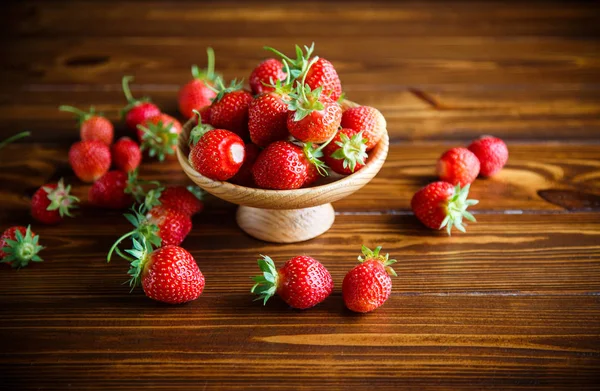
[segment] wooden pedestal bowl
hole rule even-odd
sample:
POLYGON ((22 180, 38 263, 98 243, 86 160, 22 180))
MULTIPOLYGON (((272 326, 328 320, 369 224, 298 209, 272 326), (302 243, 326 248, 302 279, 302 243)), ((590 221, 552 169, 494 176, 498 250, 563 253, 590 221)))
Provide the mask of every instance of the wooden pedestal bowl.
MULTIPOLYGON (((291 243, 309 240, 326 232, 333 225, 335 213, 331 203, 350 195, 368 183, 380 170, 387 156, 389 144, 387 131, 376 147, 369 152, 369 159, 363 168, 349 176, 340 176, 334 173, 326 178, 322 178, 312 187, 290 190, 268 190, 245 187, 226 182, 212 180, 198 173, 190 164, 188 158, 190 148, 188 144, 189 134, 194 125, 194 121, 190 120, 184 126, 178 140, 177 157, 184 171, 194 183, 207 192, 226 201, 239 205, 236 217, 237 223, 242 230, 254 237, 264 241, 280 243, 291 243)), ((354 102, 345 101, 342 106, 349 107, 357 106, 354 102)))

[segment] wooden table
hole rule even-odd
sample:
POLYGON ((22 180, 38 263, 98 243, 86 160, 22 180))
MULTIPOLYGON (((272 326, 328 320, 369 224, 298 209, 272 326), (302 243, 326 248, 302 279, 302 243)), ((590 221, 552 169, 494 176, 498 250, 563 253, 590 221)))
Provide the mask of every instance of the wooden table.
MULTIPOLYGON (((209 198, 206 211, 194 219, 194 228, 184 245, 195 257, 208 282, 201 299, 183 306, 164 306, 125 286, 127 263, 104 262, 111 243, 129 227, 119 212, 98 211, 84 204, 78 217, 53 228, 33 223, 45 246, 45 262, 17 271, 4 266, 0 271, 0 388, 8 390, 49 390, 326 389, 331 390, 390 389, 591 389, 600 375, 600 16, 597 4, 565 2, 349 3, 285 3, 218 2, 202 5, 184 1, 126 2, 23 1, 4 10, 0 103, 0 140, 20 130, 32 130, 33 137, 0 152, 0 227, 30 223, 29 205, 31 193, 42 184, 64 177, 85 201, 88 187, 78 182, 67 165, 67 149, 79 136, 69 115, 57 111, 58 104, 94 105, 116 122, 119 135, 127 133, 117 115, 124 102, 119 83, 123 74, 135 74, 134 95, 150 95, 165 111, 176 115, 176 90, 190 78, 190 64, 205 65, 205 47, 211 45, 217 53, 217 68, 228 78, 247 76, 254 65, 268 54, 260 48, 267 44, 290 51, 293 44, 315 42, 319 54, 335 63, 349 99, 381 109, 388 121, 392 145, 385 167, 371 183, 355 195, 336 203, 337 219, 330 232, 309 242, 291 245, 267 244, 246 236, 234 225, 234 206, 209 198), (471 195, 482 202, 473 209, 479 222, 453 237, 423 228, 412 214, 408 203, 415 190, 433 180, 436 158, 448 147, 463 145, 483 133, 504 137, 511 151, 508 165, 496 178, 474 182, 471 195), (330 270, 336 285, 332 297, 312 310, 294 311, 275 298, 264 308, 249 292, 258 254, 270 254, 279 264, 296 254, 308 254, 322 261, 330 270), (341 298, 341 282, 346 271, 353 266, 361 245, 381 246, 399 261, 392 296, 383 308, 365 316, 346 311, 341 298)), ((144 162, 141 176, 171 183, 188 183, 175 160, 164 164, 144 162)))

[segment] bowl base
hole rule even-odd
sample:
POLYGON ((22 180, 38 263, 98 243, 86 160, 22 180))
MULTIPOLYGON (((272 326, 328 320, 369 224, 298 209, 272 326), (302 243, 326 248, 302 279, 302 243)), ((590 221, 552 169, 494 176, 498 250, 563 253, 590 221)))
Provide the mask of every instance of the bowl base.
POLYGON ((278 243, 292 243, 304 241, 314 238, 326 232, 333 224, 335 217, 335 213, 331 204, 325 204, 319 206, 301 209, 279 210, 269 209, 265 209, 243 206, 239 206, 236 217, 237 223, 241 229, 251 236, 264 241, 278 243))

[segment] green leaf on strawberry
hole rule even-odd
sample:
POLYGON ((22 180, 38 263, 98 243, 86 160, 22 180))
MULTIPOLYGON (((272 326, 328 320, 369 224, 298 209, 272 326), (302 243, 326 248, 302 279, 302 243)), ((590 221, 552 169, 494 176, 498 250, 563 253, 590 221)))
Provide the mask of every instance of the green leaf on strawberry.
POLYGON ((174 148, 177 143, 178 134, 171 131, 172 125, 171 123, 164 123, 160 120, 157 124, 150 123, 146 126, 138 125, 138 129, 143 132, 142 135, 142 140, 140 148, 141 151, 148 150, 149 157, 157 157, 159 161, 164 161, 166 155, 172 155, 175 153, 174 148))
POLYGON ((375 260, 381 262, 385 268, 386 272, 390 275, 397 277, 397 274, 391 266, 398 261, 394 259, 389 259, 389 255, 387 252, 384 257, 384 255, 380 254, 382 247, 380 246, 376 247, 374 251, 362 244, 361 251, 363 255, 358 257, 358 262, 362 263, 369 260, 375 260))
POLYGON ((367 139, 363 137, 362 132, 356 134, 351 137, 345 134, 340 132, 340 140, 334 143, 340 147, 330 156, 336 159, 343 159, 343 168, 349 168, 353 172, 355 171, 357 163, 361 165, 365 165, 365 161, 368 157, 366 150, 367 139))
POLYGON ((209 131, 215 128, 209 124, 203 124, 202 121, 200 112, 196 110, 193 110, 194 114, 196 114, 198 123, 195 127, 191 129, 189 138, 189 142, 192 147, 197 144, 200 139, 209 131))
POLYGON ((441 224, 440 229, 446 227, 448 235, 451 235, 451 231, 452 227, 456 227, 460 231, 464 233, 466 230, 463 224, 463 217, 472 222, 476 222, 475 217, 466 209, 470 206, 475 205, 480 201, 476 200, 471 200, 467 199, 470 187, 470 183, 461 189, 460 185, 456 185, 454 189, 454 194, 448 199, 446 209, 446 216, 441 224))
POLYGON ((278 272, 273 260, 269 256, 261 255, 263 258, 257 260, 259 267, 264 274, 253 277, 255 283, 250 292, 257 294, 259 296, 254 300, 263 300, 263 305, 273 296, 274 296, 277 290, 278 278, 278 272))
POLYGON ((73 217, 70 209, 77 207, 77 203, 80 201, 77 197, 70 195, 71 185, 65 187, 63 177, 58 182, 55 188, 46 187, 42 187, 47 194, 47 198, 51 201, 47 208, 48 211, 58 210, 60 217, 68 216, 73 217))
POLYGON ((21 268, 27 266, 31 260, 31 262, 42 262, 43 260, 38 254, 44 247, 39 244, 39 236, 32 233, 30 225, 28 226, 24 235, 18 228, 14 233, 14 240, 8 238, 4 239, 5 245, 0 250, 6 254, 0 261, 0 263, 9 263, 14 268, 21 268))

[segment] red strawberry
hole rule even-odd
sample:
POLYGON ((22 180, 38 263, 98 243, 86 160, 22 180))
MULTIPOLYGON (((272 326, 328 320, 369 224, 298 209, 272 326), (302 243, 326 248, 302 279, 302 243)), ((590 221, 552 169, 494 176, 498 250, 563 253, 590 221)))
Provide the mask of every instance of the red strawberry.
POLYGON ((44 261, 37 255, 44 247, 38 245, 39 237, 32 232, 30 226, 26 227, 20 226, 13 226, 4 231, 0 237, 0 263, 5 263, 15 268, 21 268, 27 266, 30 261, 35 262, 40 262, 44 261))
POLYGON ((237 174, 230 179, 230 182, 242 186, 250 187, 254 187, 255 183, 252 174, 252 168, 254 164, 260 153, 260 148, 254 144, 248 143, 245 146, 245 157, 242 165, 239 170, 237 174))
POLYGON ((189 82, 181 88, 178 98, 179 109, 182 115, 188 118, 194 117, 193 110, 200 110, 205 107, 210 106, 216 94, 210 87, 214 86, 215 81, 218 76, 214 72, 214 51, 210 46, 207 50, 208 64, 206 69, 201 70, 195 65, 192 66, 192 70, 193 80, 189 82))
POLYGON ((239 170, 243 163, 245 155, 245 146, 243 140, 237 135, 230 131, 222 129, 210 129, 200 124, 201 133, 191 134, 191 137, 198 139, 197 143, 192 147, 189 157, 190 163, 195 170, 210 179, 224 181, 234 176, 239 170))
POLYGON ((484 136, 476 140, 475 140, 469 145, 468 149, 476 155, 480 162, 480 174, 487 177, 492 176, 501 170, 508 160, 508 150, 506 144, 501 139, 490 136, 484 136))
POLYGON ((458 148, 453 148, 445 152, 440 158, 437 163, 437 174, 442 181, 448 182, 454 185, 460 184, 463 187, 473 182, 478 176, 480 169, 480 163, 475 154, 465 148, 460 147, 458 148))
POLYGON ((121 116, 125 118, 127 127, 132 130, 137 131, 137 126, 143 123, 149 118, 159 115, 161 111, 157 106, 150 102, 150 99, 146 97, 139 99, 133 98, 129 88, 129 82, 134 80, 132 76, 124 76, 122 80, 122 85, 123 91, 128 102, 128 105, 121 110, 121 116))
POLYGON ((168 187, 149 191, 146 197, 145 203, 146 207, 151 206, 160 205, 168 209, 172 209, 187 215, 191 216, 202 211, 204 205, 202 201, 203 195, 202 190, 195 186, 170 186, 168 187))
POLYGON ((363 132, 363 137, 367 139, 367 151, 369 151, 375 147, 386 131, 387 124, 385 119, 381 113, 375 108, 367 106, 359 106, 345 110, 342 115, 341 126, 344 128, 349 128, 363 132))
POLYGON ((77 177, 84 182, 92 182, 98 179, 109 170, 111 162, 111 155, 109 147, 101 141, 93 140, 88 140, 74 143, 69 150, 69 162, 77 177))
MULTIPOLYGON (((125 251, 130 255, 119 254, 132 263, 128 273, 131 277, 129 285, 133 287, 141 285, 146 296, 154 300, 170 304, 179 304, 195 300, 202 294, 205 283, 205 279, 192 255, 187 251, 180 247, 169 245, 153 250, 150 244, 145 239, 140 241, 133 239, 133 249, 125 251)), ((108 260, 110 261, 110 254, 108 260)))
POLYGON ((182 243, 190 232, 192 227, 192 223, 189 215, 183 213, 177 210, 170 209, 162 205, 153 207, 146 215, 146 218, 149 223, 157 226, 158 230, 157 235, 162 239, 161 246, 174 245, 178 245, 182 243))
POLYGON ((129 172, 136 170, 140 164, 142 159, 141 151, 139 145, 134 141, 128 137, 121 137, 112 147, 112 153, 113 163, 120 171, 129 172))
POLYGON ((77 197, 70 195, 71 185, 65 187, 62 177, 57 183, 47 184, 39 188, 34 194, 31 201, 31 209, 32 217, 38 221, 47 224, 56 224, 63 220, 64 216, 72 217, 70 209, 76 207, 79 200, 77 197))
POLYGON ((140 197, 143 192, 139 187, 137 180, 137 176, 135 172, 128 174, 122 171, 115 170, 108 172, 96 181, 89 190, 88 197, 88 201, 95 206, 112 209, 122 209, 130 207, 134 202, 134 195, 140 197))
POLYGON ((306 256, 297 256, 287 261, 281 269, 276 269, 274 262, 270 257, 265 256, 257 261, 263 274, 258 276, 254 277, 255 284, 250 291, 256 293, 265 305, 269 298, 277 294, 291 307, 299 309, 307 309, 320 303, 328 297, 333 290, 333 281, 329 272, 320 262, 313 258, 306 256))
POLYGON ((362 245, 362 252, 364 257, 360 256, 358 258, 361 263, 348 272, 343 280, 342 293, 346 307, 352 311, 364 313, 372 311, 382 306, 389 297, 391 293, 392 283, 390 275, 396 276, 395 272, 390 266, 397 261, 389 258, 389 254, 380 255, 380 246, 373 251, 362 245))
POLYGON ((241 89, 242 84, 238 83, 234 80, 227 89, 219 78, 218 83, 219 92, 213 101, 211 108, 210 123, 216 128, 225 129, 233 132, 245 139, 248 134, 248 109, 253 97, 249 92, 241 89))
POLYGON ((111 122, 106 118, 100 115, 96 114, 93 107, 91 107, 88 113, 71 106, 63 106, 59 106, 59 110, 74 113, 76 116, 77 121, 80 128, 80 134, 81 140, 96 140, 101 141, 108 145, 112 144, 114 133, 114 128, 111 122))
POLYGON ((140 125, 138 125, 138 136, 141 144, 140 151, 148 150, 149 157, 157 157, 159 161, 163 161, 167 155, 174 155, 176 150, 178 136, 182 130, 182 126, 180 122, 171 116, 166 114, 160 114, 147 119, 140 125))
POLYGON ((426 226, 433 229, 441 229, 445 227, 449 236, 454 225, 460 232, 465 232, 465 228, 462 221, 463 217, 472 222, 476 221, 472 214, 466 210, 469 206, 477 204, 478 200, 467 200, 470 184, 461 189, 460 185, 453 186, 451 183, 441 181, 432 183, 424 187, 414 194, 411 201, 411 207, 416 217, 426 226))
POLYGON ((287 127, 288 109, 288 105, 285 101, 281 92, 268 92, 257 97, 249 104, 249 120, 248 125, 250 137, 253 143, 261 147, 265 147, 273 142, 286 139, 290 136, 287 127))
POLYGON ((274 58, 270 58, 260 63, 252 72, 249 79, 249 83, 253 94, 259 94, 273 91, 275 88, 270 86, 275 84, 278 80, 283 81, 287 75, 283 68, 284 67, 282 62, 274 58))
POLYGON ((335 172, 344 175, 349 175, 361 169, 364 165, 368 156, 366 152, 366 144, 367 140, 363 137, 361 132, 350 128, 341 128, 331 142, 323 150, 325 163, 335 172))

